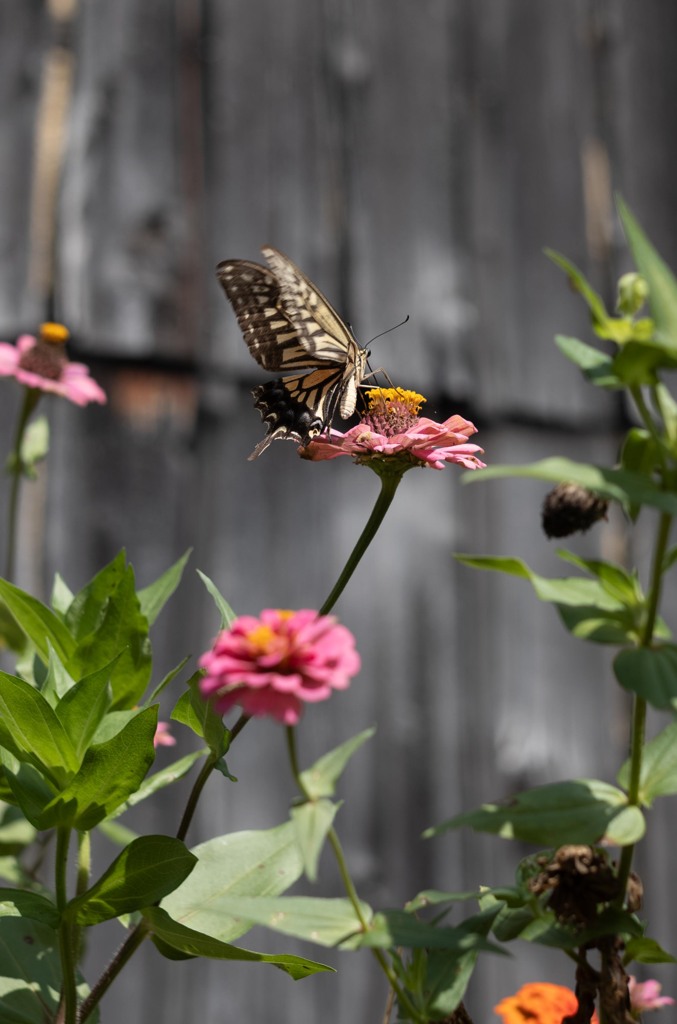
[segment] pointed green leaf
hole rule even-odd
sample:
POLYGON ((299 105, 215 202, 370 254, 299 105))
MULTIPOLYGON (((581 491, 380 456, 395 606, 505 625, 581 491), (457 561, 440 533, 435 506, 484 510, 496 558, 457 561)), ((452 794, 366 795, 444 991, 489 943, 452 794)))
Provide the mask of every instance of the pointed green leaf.
POLYGON ((149 907, 175 889, 190 873, 198 859, 177 839, 161 835, 146 835, 135 840, 121 852, 101 878, 87 891, 69 904, 68 911, 81 926, 90 925, 149 907))
POLYGON ((167 571, 152 584, 138 592, 138 596, 142 613, 151 625, 155 622, 161 610, 179 585, 184 568, 190 556, 192 549, 188 549, 167 571))
POLYGON ((40 922, 53 928, 59 927, 60 915, 56 906, 48 899, 40 894, 18 889, 0 888, 0 917, 21 917, 40 922))
POLYGON ((316 881, 318 861, 328 832, 332 825, 339 806, 326 799, 321 799, 307 802, 291 808, 290 816, 295 829, 297 841, 303 857, 305 872, 310 881, 316 881))
POLYGON ((0 598, 5 604, 15 621, 35 646, 43 662, 47 664, 49 656, 48 642, 52 645, 62 662, 66 662, 74 649, 74 640, 66 627, 52 611, 34 598, 5 580, 0 579, 0 598))
POLYGON ((221 594, 215 584, 203 573, 199 570, 196 571, 212 597, 217 608, 221 616, 221 629, 228 629, 237 616, 230 605, 221 594))
POLYGON ((123 552, 113 562, 99 573, 75 598, 67 614, 67 622, 77 639, 77 647, 70 658, 63 663, 75 679, 98 670, 118 659, 110 677, 113 696, 113 707, 129 708, 139 703, 147 687, 151 670, 151 658, 147 619, 141 612, 135 589, 133 569, 124 563, 123 552))
POLYGON ((113 663, 83 678, 67 691, 56 706, 55 713, 69 737, 75 749, 79 763, 111 704, 111 696, 109 682, 113 663))
POLYGON ((65 616, 74 598, 74 594, 70 589, 61 575, 56 573, 54 579, 50 601, 51 608, 60 615, 65 616))
POLYGON ((439 926, 420 920, 414 915, 401 910, 390 910, 374 914, 369 930, 360 938, 359 946, 390 948, 397 947, 439 949, 462 951, 473 949, 490 950, 504 954, 503 950, 486 941, 486 937, 501 908, 499 903, 467 919, 457 927, 439 926))
POLYGON ((630 939, 625 945, 624 964, 628 964, 634 961, 642 963, 675 963, 677 960, 674 956, 664 950, 656 940, 643 936, 630 939))
MULTIPOLYGON (((547 248, 543 250, 547 257, 566 273, 571 287, 581 295, 588 306, 594 327, 600 330, 604 330, 610 319, 603 301, 599 295, 588 282, 583 274, 574 264, 561 254, 554 250, 547 248)), ((601 335, 608 338, 607 334, 601 335)))
POLYGON ((29 763, 52 777, 55 782, 63 782, 67 774, 77 771, 80 762, 66 731, 51 707, 40 693, 22 679, 0 672, 0 742, 21 761, 29 763))
POLYGON ((157 721, 157 707, 152 707, 139 712, 123 729, 107 742, 90 746, 83 760, 80 770, 67 786, 44 810, 39 827, 46 828, 59 824, 69 824, 82 831, 90 830, 112 812, 136 791, 153 761, 155 754, 153 744, 157 721))
POLYGON ((361 746, 375 734, 375 728, 370 728, 356 735, 324 755, 309 768, 301 773, 301 778, 304 789, 311 798, 331 797, 335 791, 335 784, 353 755, 361 746))
POLYGON ((30 823, 36 828, 41 828, 41 818, 44 808, 51 802, 54 797, 56 787, 49 785, 44 776, 32 764, 20 762, 7 748, 0 743, 0 759, 2 763, 4 780, 8 785, 12 796, 30 823))
POLYGON ((603 781, 581 779, 542 786, 519 794, 499 804, 487 804, 476 810, 460 814, 440 825, 428 830, 425 835, 429 837, 466 825, 477 831, 497 834, 505 838, 515 839, 547 846, 558 846, 568 843, 594 844, 606 837, 619 844, 628 845, 639 840, 644 831, 643 818, 638 808, 628 808, 626 795, 619 789, 603 781), (615 819, 619 819, 621 836, 615 834, 615 819))
POLYGON ((186 656, 171 670, 166 674, 160 682, 153 690, 150 696, 145 703, 150 704, 156 702, 162 692, 173 680, 190 660, 190 656, 186 656))
POLYGON ((33 479, 36 477, 35 466, 46 458, 49 451, 49 425, 46 416, 39 416, 29 422, 24 433, 21 446, 20 456, 25 475, 33 479))
MULTIPOLYGON (((649 807, 658 796, 677 794, 677 722, 673 722, 644 746, 642 758, 639 796, 642 803, 649 807)), ((627 789, 630 781, 630 760, 628 759, 620 770, 618 777, 619 784, 627 789)))
POLYGON ((318 972, 329 971, 334 972, 333 968, 304 958, 291 955, 263 954, 247 950, 225 943, 173 921, 162 908, 151 907, 143 910, 143 916, 152 929, 153 936, 169 946, 189 956, 268 963, 279 968, 288 974, 295 980, 300 980, 318 972))
MULTIPOLYGON (((5 917, 0 919, 0 1021, 4 1024, 44 1024, 57 1019, 62 976, 57 932, 44 924, 24 918, 5 917)), ((84 999, 89 990, 86 984, 79 980, 77 989, 79 999, 84 999)), ((96 1010, 87 1023, 98 1024, 99 1016, 96 1010)))
POLYGON ((223 722, 222 717, 213 710, 213 702, 207 700, 200 695, 199 683, 203 676, 202 672, 198 670, 189 680, 187 689, 179 699, 170 716, 174 720, 189 727, 194 733, 207 742, 215 757, 220 757, 228 751, 230 740, 230 735, 223 722))
POLYGON ((653 706, 660 709, 677 708, 677 646, 670 644, 663 644, 652 648, 638 648, 621 651, 614 660, 613 666, 616 677, 623 688, 645 699, 653 706))
POLYGON ((289 888, 302 875, 303 863, 291 821, 270 830, 238 832, 215 838, 194 848, 198 863, 192 873, 180 887, 162 901, 162 906, 174 920, 222 941, 229 941, 249 930, 250 924, 233 915, 227 908, 229 898, 236 896, 275 896, 289 888))
POLYGON ((635 503, 654 507, 673 516, 677 515, 677 495, 663 491, 650 480, 638 473, 595 466, 559 457, 552 457, 528 465, 488 467, 479 473, 466 473, 463 477, 463 483, 470 483, 474 480, 485 480, 509 477, 526 477, 558 483, 565 481, 576 483, 602 496, 628 506, 635 503))
POLYGON ((131 796, 119 813, 128 806, 134 806, 158 791, 173 783, 187 774, 195 763, 206 755, 208 749, 202 748, 182 757, 159 771, 144 779, 140 786, 131 796))
POLYGON ((649 303, 658 334, 666 352, 677 357, 677 281, 669 268, 649 241, 646 235, 624 201, 618 196, 617 206, 636 266, 649 285, 649 303))
MULTIPOLYGON (((351 949, 355 944, 354 939, 362 930, 362 925, 350 900, 344 898, 278 897, 243 897, 233 896, 221 900, 223 912, 250 926, 257 924, 278 932, 326 946, 341 946, 346 942, 351 949)), ((367 904, 360 901, 362 916, 369 923, 373 913, 367 904)))
POLYGON ((624 384, 615 371, 612 357, 581 341, 572 337, 557 335, 555 341, 562 354, 580 368, 583 374, 590 382, 599 387, 612 390, 622 389, 624 384))

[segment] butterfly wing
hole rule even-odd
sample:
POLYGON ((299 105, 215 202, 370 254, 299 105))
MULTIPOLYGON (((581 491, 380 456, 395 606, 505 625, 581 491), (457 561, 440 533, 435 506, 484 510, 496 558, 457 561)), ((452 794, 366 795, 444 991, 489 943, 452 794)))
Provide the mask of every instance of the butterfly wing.
POLYGON ((275 437, 295 440, 304 446, 325 428, 338 408, 343 418, 350 416, 355 408, 358 385, 364 375, 367 355, 328 301, 291 260, 270 246, 263 250, 271 270, 250 261, 238 260, 224 261, 217 266, 217 275, 232 305, 251 354, 264 369, 301 371, 257 387, 253 392, 255 403, 269 431, 250 457, 258 457, 275 437))

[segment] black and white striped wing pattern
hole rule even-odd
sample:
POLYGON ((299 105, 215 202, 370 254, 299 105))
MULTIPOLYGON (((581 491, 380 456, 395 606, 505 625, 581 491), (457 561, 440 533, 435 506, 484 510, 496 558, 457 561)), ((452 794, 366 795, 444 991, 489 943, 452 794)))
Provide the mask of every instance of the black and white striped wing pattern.
POLYGON ((355 409, 358 387, 364 377, 368 353, 359 346, 348 328, 325 297, 287 256, 270 247, 265 247, 262 251, 271 269, 247 260, 226 260, 217 265, 217 275, 233 307, 245 340, 252 355, 262 368, 289 374, 253 389, 255 404, 268 428, 267 434, 249 458, 256 458, 275 438, 290 439, 305 445, 324 430, 337 410, 343 418, 348 418, 355 409))

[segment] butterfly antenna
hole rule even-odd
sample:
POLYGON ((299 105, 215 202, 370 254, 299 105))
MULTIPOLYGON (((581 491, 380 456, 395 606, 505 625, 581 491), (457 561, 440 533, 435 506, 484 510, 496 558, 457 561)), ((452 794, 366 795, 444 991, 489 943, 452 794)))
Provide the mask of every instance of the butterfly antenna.
POLYGON ((403 326, 409 321, 410 317, 411 316, 407 315, 404 320, 380 333, 373 337, 368 343, 370 346, 374 341, 403 326))

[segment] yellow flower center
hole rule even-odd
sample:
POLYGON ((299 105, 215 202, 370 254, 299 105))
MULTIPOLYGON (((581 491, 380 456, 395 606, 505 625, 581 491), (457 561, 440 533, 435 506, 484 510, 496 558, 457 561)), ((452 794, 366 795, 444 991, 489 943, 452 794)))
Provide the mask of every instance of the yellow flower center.
POLYGON ((255 647, 262 653, 268 650, 276 635, 274 631, 267 625, 261 625, 247 634, 247 639, 251 646, 255 647))
POLYGON ((71 334, 64 325, 53 322, 46 322, 40 325, 39 335, 40 340, 52 344, 65 344, 71 334))
POLYGON ((366 392, 370 412, 387 415, 394 405, 402 412, 406 410, 413 416, 417 416, 421 407, 427 400, 415 391, 396 388, 374 388, 366 392))

